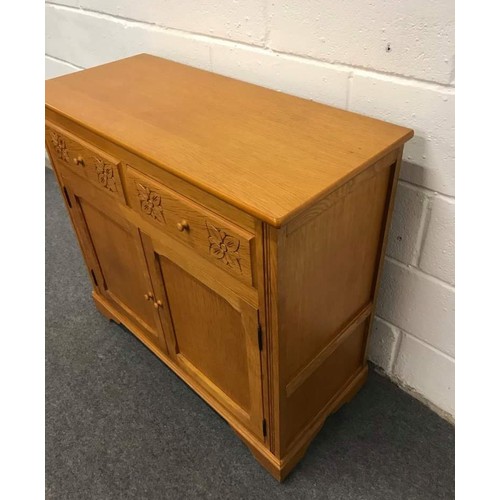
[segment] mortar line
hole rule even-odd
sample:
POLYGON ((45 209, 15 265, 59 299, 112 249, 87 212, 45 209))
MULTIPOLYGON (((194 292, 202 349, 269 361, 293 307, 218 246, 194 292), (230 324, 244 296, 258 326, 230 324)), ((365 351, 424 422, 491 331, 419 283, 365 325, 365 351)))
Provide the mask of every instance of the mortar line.
POLYGON ((417 189, 422 191, 430 196, 435 196, 437 195, 444 198, 448 201, 455 201, 455 196, 451 195, 435 190, 429 188, 412 182, 399 177, 398 182, 411 188, 417 189))
POLYGON ((269 47, 271 29, 270 27, 269 6, 269 1, 271 0, 264 0, 263 12, 264 16, 265 25, 264 40, 264 47, 266 50, 270 50, 269 47))
POLYGON ((402 334, 406 335, 412 338, 423 345, 427 347, 434 352, 441 355, 447 359, 447 360, 455 362, 455 358, 451 355, 446 353, 440 349, 426 341, 407 331, 398 327, 401 333, 402 334))
POLYGON ((442 286, 450 291, 455 291, 455 286, 432 275, 428 274, 420 269, 410 264, 407 264, 396 259, 392 257, 386 255, 385 258, 388 261, 404 269, 413 271, 416 274, 420 276, 428 279, 436 284, 442 285, 442 286))
POLYGON ((72 66, 76 69, 81 70, 86 69, 85 67, 79 66, 64 59, 45 53, 45 57, 47 57, 56 61, 59 62, 72 66))

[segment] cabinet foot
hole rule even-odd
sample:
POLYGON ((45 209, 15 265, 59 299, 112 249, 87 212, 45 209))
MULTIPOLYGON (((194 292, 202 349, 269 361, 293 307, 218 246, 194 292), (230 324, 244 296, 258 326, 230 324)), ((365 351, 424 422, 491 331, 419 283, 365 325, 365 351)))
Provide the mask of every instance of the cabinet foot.
POLYGON ((264 444, 260 443, 249 442, 236 427, 231 426, 238 436, 243 440, 259 463, 276 479, 281 482, 286 478, 297 464, 305 455, 309 446, 324 425, 328 416, 338 410, 352 399, 363 385, 366 380, 368 372, 368 368, 366 364, 347 384, 344 388, 318 415, 297 437, 291 444, 283 458, 278 458, 266 448, 264 444))
POLYGON ((92 292, 92 296, 96 306, 99 312, 109 320, 114 322, 117 324, 121 324, 121 322, 115 314, 108 308, 106 303, 101 297, 94 289, 92 292))
POLYGON ((283 460, 283 473, 285 478, 303 457, 312 441, 319 432, 325 423, 328 416, 336 412, 353 398, 365 382, 368 374, 368 366, 364 365, 359 371, 344 387, 339 394, 330 401, 316 417, 291 444, 283 460))
POLYGON ((276 479, 281 482, 285 477, 282 473, 281 461, 267 448, 265 444, 259 441, 250 434, 246 432, 241 428, 234 425, 228 421, 228 423, 239 438, 244 442, 251 452, 254 457, 260 464, 266 470, 276 479))

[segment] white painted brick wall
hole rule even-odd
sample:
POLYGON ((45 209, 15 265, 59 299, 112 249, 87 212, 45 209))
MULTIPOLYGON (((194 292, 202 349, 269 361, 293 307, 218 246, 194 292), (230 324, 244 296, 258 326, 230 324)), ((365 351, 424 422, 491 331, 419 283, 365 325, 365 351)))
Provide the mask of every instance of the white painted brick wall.
POLYGON ((71 73, 79 69, 79 68, 65 62, 46 56, 45 61, 45 78, 47 79, 71 73))
POLYGON ((365 0, 186 0, 181 2, 172 0, 57 0, 46 3, 46 77, 50 78, 138 53, 147 52, 294 95, 390 121, 413 128, 416 135, 406 146, 387 252, 387 256, 370 346, 370 359, 397 382, 454 417, 454 21, 454 0, 387 0, 376 2, 365 0))
POLYGON ((425 223, 429 197, 426 192, 410 184, 400 182, 396 194, 394 210, 391 226, 388 238, 387 251, 387 255, 405 263, 414 264, 418 261, 418 256, 420 245, 425 223))
POLYGON ((373 323, 369 347, 370 359, 387 373, 391 373, 398 351, 399 340, 401 335, 400 331, 394 326, 380 318, 376 317, 373 323))
POLYGON ((454 257, 455 237, 454 233, 455 221, 455 205, 454 200, 437 196, 432 199, 432 210, 430 219, 422 249, 420 260, 420 269, 449 283, 454 284, 454 257))
POLYGON ((446 84, 453 78, 454 40, 453 0, 418 0, 413 1, 397 0, 374 1, 360 0, 276 0, 269 3, 270 24, 269 47, 274 50, 297 54, 333 63, 339 63, 446 84), (386 50, 390 43, 390 52, 386 50))
POLYGON ((394 376, 404 384, 415 390, 441 409, 454 416, 454 396, 455 366, 454 359, 445 355, 440 351, 422 342, 408 334, 402 334, 401 344, 394 368, 394 376))
POLYGON ((411 126, 415 131, 415 136, 405 147, 404 158, 410 165, 403 166, 401 178, 410 182, 449 195, 454 195, 454 88, 422 84, 416 85, 409 80, 379 75, 372 75, 355 70, 353 74, 349 106, 350 110, 376 117, 398 124, 411 126))
POLYGON ((180 0, 143 0, 139 1, 123 0, 74 0, 70 3, 65 0, 61 0, 54 3, 65 5, 77 5, 87 10, 111 15, 127 19, 197 34, 202 34, 229 40, 232 40, 254 45, 264 45, 267 27, 266 18, 266 12, 267 4, 266 0, 180 0))
POLYGON ((48 6, 46 12, 46 50, 48 54, 81 67, 88 67, 101 64, 142 52, 147 52, 204 69, 210 69, 210 50, 206 43, 195 36, 181 32, 166 30, 156 26, 116 19, 107 15, 89 13, 82 11, 60 7, 48 6))
POLYGON ((450 356, 454 356, 454 336, 450 336, 449 332, 454 330, 454 289, 450 286, 409 266, 404 265, 392 260, 386 260, 384 270, 377 308, 377 314, 383 319, 439 349, 450 356))

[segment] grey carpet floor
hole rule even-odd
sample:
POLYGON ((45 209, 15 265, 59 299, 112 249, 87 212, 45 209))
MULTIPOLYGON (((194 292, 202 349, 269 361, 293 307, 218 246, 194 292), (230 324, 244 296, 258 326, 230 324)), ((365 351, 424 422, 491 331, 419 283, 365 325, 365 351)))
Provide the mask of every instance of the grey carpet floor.
POLYGON ((129 332, 107 320, 96 311, 90 294, 91 288, 76 241, 52 172, 46 170, 46 495, 51 499, 301 499, 450 499, 454 497, 454 428, 380 375, 371 371, 367 384, 351 402, 329 418, 301 463, 283 484, 277 483, 256 461, 226 423, 129 332))

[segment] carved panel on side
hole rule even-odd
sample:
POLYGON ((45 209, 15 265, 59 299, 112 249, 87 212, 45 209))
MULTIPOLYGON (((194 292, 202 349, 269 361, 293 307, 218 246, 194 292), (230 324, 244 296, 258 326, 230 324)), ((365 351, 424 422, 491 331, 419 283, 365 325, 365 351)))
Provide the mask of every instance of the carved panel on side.
POLYGON ((57 158, 65 163, 69 163, 69 154, 68 149, 66 143, 66 139, 60 134, 54 130, 48 129, 49 136, 50 140, 50 144, 51 144, 57 158))

